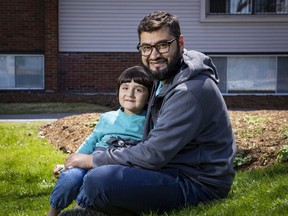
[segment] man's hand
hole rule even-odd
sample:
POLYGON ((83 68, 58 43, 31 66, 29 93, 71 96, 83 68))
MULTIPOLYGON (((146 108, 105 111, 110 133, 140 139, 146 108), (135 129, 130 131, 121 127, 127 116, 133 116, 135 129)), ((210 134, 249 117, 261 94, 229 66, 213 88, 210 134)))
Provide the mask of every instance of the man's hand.
POLYGON ((69 169, 71 167, 77 167, 85 169, 91 169, 93 166, 93 156, 91 155, 76 153, 74 153, 68 156, 66 161, 64 165, 66 169, 69 169))

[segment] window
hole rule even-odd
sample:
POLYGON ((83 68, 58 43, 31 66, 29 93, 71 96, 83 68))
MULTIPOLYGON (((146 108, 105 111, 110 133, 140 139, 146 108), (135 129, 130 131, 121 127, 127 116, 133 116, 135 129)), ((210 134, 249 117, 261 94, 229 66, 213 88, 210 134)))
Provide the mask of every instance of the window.
POLYGON ((206 0, 200 1, 201 9, 201 14, 200 18, 201 22, 242 22, 240 23, 247 22, 285 22, 285 24, 288 20, 288 0, 206 0))
POLYGON ((209 3, 209 9, 208 14, 279 14, 288 13, 288 0, 218 0, 210 0, 209 3))
POLYGON ((44 61, 42 55, 0 55, 0 89, 44 89, 44 61))
POLYGON ((288 57, 266 56, 240 56, 216 57, 212 57, 212 58, 218 70, 219 75, 220 79, 220 83, 219 87, 222 93, 269 93, 276 94, 281 93, 288 94, 288 57))

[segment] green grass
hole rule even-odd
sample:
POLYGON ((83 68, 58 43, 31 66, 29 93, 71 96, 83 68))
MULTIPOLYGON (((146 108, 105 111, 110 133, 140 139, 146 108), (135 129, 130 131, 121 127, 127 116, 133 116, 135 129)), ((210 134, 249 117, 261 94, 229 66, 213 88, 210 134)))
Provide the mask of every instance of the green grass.
MULTIPOLYGON (((23 216, 34 216, 45 215, 49 207, 49 196, 55 182, 52 172, 54 165, 58 163, 62 163, 67 156, 51 145, 46 140, 38 137, 38 128, 41 123, 25 124, 0 123, 0 215, 23 216)), ((182 216, 209 215, 213 216, 238 215, 242 216, 284 215, 288 215, 288 163, 280 164, 271 168, 247 172, 238 172, 235 179, 233 186, 228 198, 206 204, 201 204, 194 207, 188 207, 178 211, 166 212, 164 216, 182 216)), ((154 216, 155 214, 151 213, 146 215, 154 216)))
POLYGON ((89 103, 0 103, 0 114, 27 114, 48 113, 73 113, 98 112, 102 112, 111 110, 111 108, 95 104, 89 103))
POLYGON ((9 215, 13 216, 20 215, 25 215, 29 216, 36 215, 45 215, 46 210, 49 208, 49 195, 55 183, 52 173, 54 166, 58 163, 62 163, 67 156, 50 145, 45 139, 38 138, 38 129, 39 123, 27 124, 11 124, 1 123, 0 126, 0 215, 9 215))

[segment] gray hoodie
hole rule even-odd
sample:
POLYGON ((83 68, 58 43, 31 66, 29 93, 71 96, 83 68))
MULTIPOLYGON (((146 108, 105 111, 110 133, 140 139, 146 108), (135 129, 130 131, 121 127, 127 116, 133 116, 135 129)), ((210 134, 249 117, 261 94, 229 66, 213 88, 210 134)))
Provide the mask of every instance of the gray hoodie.
POLYGON ((200 184, 204 187, 216 197, 221 198, 226 196, 230 190, 235 174, 233 168, 233 160, 236 150, 236 146, 225 102, 217 86, 218 80, 216 69, 209 57, 199 52, 185 50, 183 56, 181 67, 177 74, 165 83, 157 97, 154 93, 150 101, 145 126, 145 130, 142 142, 130 148, 100 151, 94 154, 93 161, 95 167, 106 164, 119 164, 144 168, 146 169, 157 170, 169 167, 179 170, 182 176, 200 184))

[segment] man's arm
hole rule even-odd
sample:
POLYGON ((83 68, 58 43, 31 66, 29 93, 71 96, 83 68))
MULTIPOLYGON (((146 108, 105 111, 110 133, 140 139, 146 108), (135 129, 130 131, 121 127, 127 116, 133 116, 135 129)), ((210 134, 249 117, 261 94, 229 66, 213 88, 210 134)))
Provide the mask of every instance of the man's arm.
POLYGON ((201 126, 203 112, 199 103, 195 97, 189 91, 179 90, 166 102, 162 111, 153 130, 151 130, 147 140, 136 145, 130 148, 118 149, 108 149, 104 151, 95 151, 93 154, 93 166, 95 167, 107 164, 120 164, 128 166, 136 166, 151 169, 159 169, 165 165, 188 143, 197 136, 197 132, 201 126))
POLYGON ((74 153, 68 156, 64 165, 65 167, 65 169, 69 169, 71 167, 79 167, 85 169, 91 169, 93 166, 93 156, 91 155, 76 153, 74 153))

